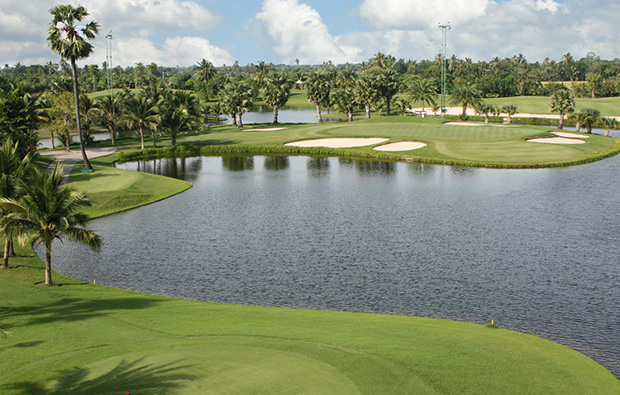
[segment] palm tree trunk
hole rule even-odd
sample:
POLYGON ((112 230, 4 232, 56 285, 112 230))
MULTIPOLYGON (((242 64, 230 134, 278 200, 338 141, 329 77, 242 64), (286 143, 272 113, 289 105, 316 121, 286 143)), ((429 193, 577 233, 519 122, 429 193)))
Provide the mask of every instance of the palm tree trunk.
POLYGON ((51 132, 51 138, 52 148, 54 151, 55 147, 55 137, 53 129, 51 132))
POLYGON ((109 128, 111 139, 111 144, 114 145, 115 145, 115 134, 113 126, 110 124, 109 123, 109 128))
POLYGON ((558 125, 558 129, 563 129, 564 125, 564 113, 560 113, 560 120, 558 125))
POLYGON ((366 118, 369 119, 371 118, 371 106, 368 104, 366 104, 365 107, 366 114, 366 118))
POLYGON ((9 254, 11 257, 15 257, 17 256, 14 248, 14 241, 13 236, 9 236, 8 238, 9 242, 9 254))
POLYGON ((236 113, 232 113, 234 114, 231 114, 232 121, 232 125, 237 126, 237 117, 236 113))
POLYGON ((489 115, 487 114, 485 114, 485 124, 488 124, 489 122, 489 115))
POLYGON ((171 132, 171 145, 174 146, 176 145, 176 137, 177 133, 178 132, 175 131, 171 132))
POLYGON ((9 263, 9 238, 7 234, 5 232, 5 239, 3 260, 2 269, 8 269, 9 267, 8 263, 9 263))
POLYGON ((351 109, 349 109, 347 113, 348 115, 348 122, 352 122, 353 120, 353 113, 351 109))
POLYGON ((386 115, 389 116, 391 115, 391 97, 386 97, 386 115))
POLYGON ((156 145, 156 141, 155 132, 154 128, 150 127, 149 130, 150 128, 150 133, 152 138, 153 146, 153 147, 157 147, 156 145))
POLYGON ((421 100, 422 107, 421 111, 424 112, 425 108, 425 100, 423 97, 421 100))
POLYGON ((321 109, 319 104, 316 104, 316 108, 318 120, 319 123, 323 123, 323 117, 322 119, 321 109))
POLYGON ((238 113, 238 126, 239 128, 243 128, 242 115, 242 113, 238 113))
POLYGON ((143 130, 143 126, 140 126, 139 129, 140 133, 141 145, 141 149, 143 150, 145 149, 144 138, 143 130))
POLYGON ((78 88, 77 73, 75 59, 71 58, 71 64, 74 93, 74 97, 76 108, 76 120, 80 145, 80 147, 85 168, 88 170, 92 170, 92 166, 89 161, 85 151, 85 147, 83 138, 79 105, 79 99, 78 88))
POLYGON ((45 273, 45 285, 53 285, 51 267, 51 258, 52 260, 51 251, 51 244, 46 250, 46 254, 45 273))
POLYGON ((273 123, 276 124, 278 123, 278 106, 274 106, 273 110, 273 114, 274 118, 273 119, 273 123))

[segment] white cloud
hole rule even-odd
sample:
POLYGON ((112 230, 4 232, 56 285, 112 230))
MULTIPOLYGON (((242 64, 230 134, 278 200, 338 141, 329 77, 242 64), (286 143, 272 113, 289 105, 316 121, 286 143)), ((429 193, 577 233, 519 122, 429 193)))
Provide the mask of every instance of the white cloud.
POLYGON ((536 3, 536 9, 539 10, 546 10, 554 14, 558 12, 561 6, 562 5, 558 3, 553 0, 537 0, 536 3))
POLYGON ((379 29, 397 29, 422 30, 428 27, 434 27, 441 23, 451 22, 456 24, 474 19, 484 15, 490 0, 404 0, 365 0, 359 8, 360 15, 372 26, 379 29))
MULTIPOLYGON (((205 57, 217 64, 231 61, 232 57, 226 50, 216 47, 204 38, 195 37, 195 33, 202 32, 221 24, 223 19, 201 5, 193 1, 172 0, 70 0, 74 5, 83 4, 90 14, 87 20, 95 20, 100 24, 101 33, 93 42, 95 50, 91 56, 79 63, 102 63, 105 59, 105 36, 111 29, 114 35, 113 48, 115 65, 129 66, 139 62, 154 62, 165 65, 190 65, 205 57)), ((42 63, 52 59, 57 60, 58 56, 52 53, 46 42, 47 27, 51 19, 49 9, 58 3, 53 0, 1 0, 0 15, 0 41, 3 45, 0 49, 0 56, 3 62, 12 64, 20 61, 27 64, 42 63)))
MULTIPOLYGON (((203 59, 208 59, 216 66, 220 66, 224 64, 231 65, 235 60, 233 56, 225 50, 210 44, 209 40, 199 37, 173 37, 166 40, 163 45, 163 53, 166 58, 170 60, 175 60, 180 65, 187 65, 194 64, 203 59)), ((170 61, 162 61, 162 63, 171 64, 170 61)))
POLYGON ((306 4, 301 4, 296 0, 265 0, 262 7, 262 11, 255 16, 254 22, 258 22, 265 30, 272 43, 273 51, 286 63, 291 63, 297 58, 303 63, 320 63, 330 60, 335 63, 344 63, 360 51, 355 47, 341 47, 335 38, 330 34, 326 25, 317 11, 306 4))

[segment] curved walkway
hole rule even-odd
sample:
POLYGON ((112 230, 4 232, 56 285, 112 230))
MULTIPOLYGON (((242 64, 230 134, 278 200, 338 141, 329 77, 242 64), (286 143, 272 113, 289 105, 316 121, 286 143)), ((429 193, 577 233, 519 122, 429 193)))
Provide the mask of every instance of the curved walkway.
MULTIPOLYGON (((81 150, 77 150, 64 150, 46 151, 39 153, 44 156, 54 156, 56 160, 50 164, 50 168, 57 163, 62 163, 64 170, 64 174, 63 183, 66 183, 75 164, 82 160, 81 150)), ((91 159, 111 154, 115 152, 117 148, 92 148, 90 149, 86 149, 86 154, 89 159, 91 159)))

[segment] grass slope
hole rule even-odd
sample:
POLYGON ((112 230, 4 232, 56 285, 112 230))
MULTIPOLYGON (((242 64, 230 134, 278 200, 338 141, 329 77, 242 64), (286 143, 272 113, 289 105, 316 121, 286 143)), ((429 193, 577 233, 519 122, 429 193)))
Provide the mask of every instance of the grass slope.
MULTIPOLYGON (((518 112, 526 113, 545 114, 551 114, 550 110, 551 98, 549 97, 525 96, 520 97, 496 98, 483 99, 485 102, 496 105, 501 107, 505 105, 513 104, 517 106, 518 112)), ((577 111, 586 108, 594 108, 600 110, 603 116, 620 116, 620 97, 614 97, 612 98, 598 98, 594 99, 584 98, 577 98, 575 101, 577 111)))
POLYGON ((19 267, 0 273, 1 322, 13 333, 1 342, 0 387, 2 394, 97 394, 120 393, 228 394, 241 393, 266 394, 330 393, 347 394, 401 394, 420 393, 468 394, 491 393, 514 394, 616 394, 620 389, 620 382, 592 360, 568 348, 532 336, 471 324, 423 318, 226 305, 166 298, 81 283, 57 276, 64 286, 49 288, 33 285, 44 275, 37 257, 24 256, 14 261, 19 267))
MULTIPOLYGON (((42 287, 35 284, 43 278, 42 263, 29 248, 20 248, 12 269, 0 272, 0 324, 11 332, 8 338, 0 341, 0 393, 7 394, 114 394, 128 392, 139 394, 239 394, 298 394, 302 393, 375 394, 468 394, 491 393, 514 394, 618 394, 620 382, 594 361, 568 348, 536 337, 478 325, 425 318, 228 305, 175 299, 86 284, 56 275, 61 287, 42 287)), ((103 167, 111 158, 96 160, 97 172, 90 174, 75 174, 70 178, 75 187, 88 191, 98 204, 114 200, 116 210, 123 210, 138 202, 133 200, 112 199, 112 195, 123 196, 132 188, 142 191, 143 204, 166 196, 168 187, 181 189, 189 185, 176 183, 161 187, 167 179, 103 167)), ((94 214, 100 215, 111 211, 111 207, 95 207, 94 214)))

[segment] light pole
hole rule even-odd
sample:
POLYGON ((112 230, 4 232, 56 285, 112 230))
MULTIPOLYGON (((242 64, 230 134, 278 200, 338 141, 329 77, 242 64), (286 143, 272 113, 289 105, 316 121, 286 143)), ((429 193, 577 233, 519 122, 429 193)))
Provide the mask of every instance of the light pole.
POLYGON ((439 25, 439 27, 442 31, 442 41, 441 64, 441 107, 442 117, 445 117, 446 113, 446 76, 446 65, 447 61, 446 57, 447 45, 447 31, 451 29, 451 25, 449 23, 447 24, 439 25))
POLYGON ((112 30, 105 36, 106 40, 106 52, 107 80, 107 84, 108 92, 111 98, 113 98, 113 92, 112 69, 112 41, 113 37, 112 34, 112 30))

